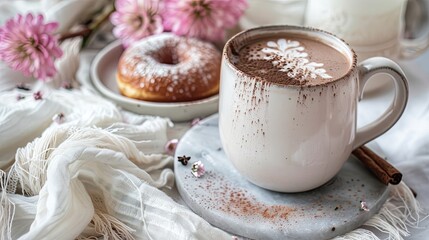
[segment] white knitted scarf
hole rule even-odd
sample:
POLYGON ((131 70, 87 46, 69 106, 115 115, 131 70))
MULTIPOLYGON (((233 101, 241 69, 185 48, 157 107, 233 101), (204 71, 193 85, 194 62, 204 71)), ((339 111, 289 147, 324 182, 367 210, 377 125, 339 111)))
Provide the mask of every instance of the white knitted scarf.
MULTIPOLYGON (((231 235, 214 227, 185 207, 177 203, 161 190, 173 187, 172 157, 163 154, 170 122, 166 119, 155 117, 144 117, 131 114, 124 115, 117 107, 101 98, 84 91, 53 90, 45 94, 42 100, 34 100, 31 92, 13 91, 0 93, 0 169, 0 214, 0 239, 166 239, 231 239, 231 235), (51 119, 59 113, 63 113, 62 121, 55 122, 51 119), (19 101, 15 100, 18 93, 26 98, 19 101)), ((380 231, 391 239, 402 239, 409 234, 408 228, 412 226, 416 227, 422 217, 422 210, 409 189, 405 184, 391 187, 390 197, 379 212, 360 228, 335 239, 380 239, 373 233, 380 231)))

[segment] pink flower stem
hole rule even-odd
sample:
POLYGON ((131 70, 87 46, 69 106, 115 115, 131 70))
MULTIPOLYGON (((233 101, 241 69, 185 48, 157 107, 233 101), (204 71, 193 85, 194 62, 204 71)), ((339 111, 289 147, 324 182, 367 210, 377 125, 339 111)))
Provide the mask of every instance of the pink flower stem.
POLYGON ((104 23, 108 20, 110 16, 115 10, 113 5, 112 5, 108 7, 108 10, 105 9, 100 15, 96 15, 87 25, 83 25, 83 28, 77 31, 73 32, 67 32, 63 34, 59 37, 59 41, 61 42, 67 39, 68 39, 72 38, 81 36, 79 37, 87 38, 104 23))
POLYGON ((61 35, 58 40, 61 42, 67 39, 73 38, 76 37, 85 37, 89 36, 92 32, 94 30, 92 30, 85 26, 83 29, 75 32, 67 32, 61 35))

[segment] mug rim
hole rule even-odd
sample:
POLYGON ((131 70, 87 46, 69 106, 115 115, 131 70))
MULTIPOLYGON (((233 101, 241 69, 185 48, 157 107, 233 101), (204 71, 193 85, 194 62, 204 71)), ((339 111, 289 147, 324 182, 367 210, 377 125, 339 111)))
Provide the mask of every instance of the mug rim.
MULTIPOLYGON (((242 37, 253 32, 264 32, 279 30, 302 31, 308 33, 312 33, 316 35, 321 35, 332 39, 337 41, 341 44, 343 48, 347 50, 351 56, 351 60, 350 67, 348 71, 343 76, 331 81, 324 83, 319 83, 311 85, 288 85, 275 82, 268 81, 264 78, 260 78, 260 81, 271 84, 281 87, 294 88, 308 88, 322 86, 326 86, 337 82, 342 80, 346 80, 350 78, 354 71, 357 67, 357 55, 348 43, 341 38, 329 32, 317 28, 301 26, 287 25, 266 25, 264 26, 260 26, 243 30, 229 38, 225 44, 222 52, 222 56, 226 63, 235 71, 249 78, 253 79, 258 77, 252 76, 238 68, 233 64, 228 54, 228 51, 233 43, 237 38, 242 37)), ((344 55, 341 51, 334 46, 330 45, 325 42, 321 43, 334 48, 337 51, 344 55)), ((346 55, 346 58, 350 58, 350 57, 346 55)))

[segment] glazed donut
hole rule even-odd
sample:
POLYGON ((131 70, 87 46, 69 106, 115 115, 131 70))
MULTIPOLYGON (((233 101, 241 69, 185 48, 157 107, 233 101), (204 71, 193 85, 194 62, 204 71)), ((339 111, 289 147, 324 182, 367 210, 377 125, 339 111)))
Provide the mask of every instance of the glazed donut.
POLYGON ((212 44, 191 38, 180 37, 170 33, 163 33, 158 35, 154 35, 143 39, 126 49, 121 56, 118 64, 117 73, 117 83, 121 94, 128 97, 147 101, 160 102, 182 102, 198 100, 217 94, 219 90, 220 66, 221 57, 220 53, 212 44))

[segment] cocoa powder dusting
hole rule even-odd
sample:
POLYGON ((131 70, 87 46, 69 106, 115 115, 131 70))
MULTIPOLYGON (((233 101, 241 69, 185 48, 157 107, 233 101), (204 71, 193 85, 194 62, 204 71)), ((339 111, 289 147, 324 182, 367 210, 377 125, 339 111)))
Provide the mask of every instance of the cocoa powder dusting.
POLYGON ((250 40, 238 50, 235 46, 231 49, 230 53, 233 57, 235 66, 244 73, 261 81, 281 85, 304 86, 312 86, 321 85, 332 82, 343 77, 350 72, 351 66, 350 60, 342 53, 331 46, 320 41, 302 36, 285 35, 283 36, 272 37, 268 36, 250 40), (297 59, 305 59, 302 61, 297 61, 297 59))
POLYGON ((273 68, 271 61, 261 60, 253 60, 249 61, 247 58, 250 50, 249 48, 244 48, 238 56, 239 60, 236 64, 237 68, 245 72, 251 76, 259 79, 260 80, 264 80, 265 78, 260 76, 269 76, 270 82, 275 83, 279 83, 287 85, 305 85, 308 80, 300 81, 301 77, 292 78, 288 76, 287 72, 280 72, 277 68, 273 68))
POLYGON ((205 176, 206 183, 199 185, 199 188, 210 194, 210 200, 219 204, 212 206, 205 206, 207 207, 226 212, 239 217, 259 217, 263 219, 276 221, 279 220, 287 220, 290 214, 296 210, 284 205, 269 205, 259 202, 255 196, 251 194, 245 189, 233 186, 232 183, 227 182, 223 177, 209 171, 205 176), (216 183, 220 182, 224 183, 221 185, 216 183))
POLYGON ((251 76, 259 79, 264 80, 260 75, 269 76, 270 82, 275 83, 289 85, 305 85, 307 82, 307 80, 302 81, 298 80, 300 78, 292 78, 287 75, 287 72, 278 71, 278 69, 273 67, 271 62, 263 60, 255 60, 249 61, 245 59, 241 59, 245 54, 240 55, 240 61, 236 62, 237 67, 251 76))

